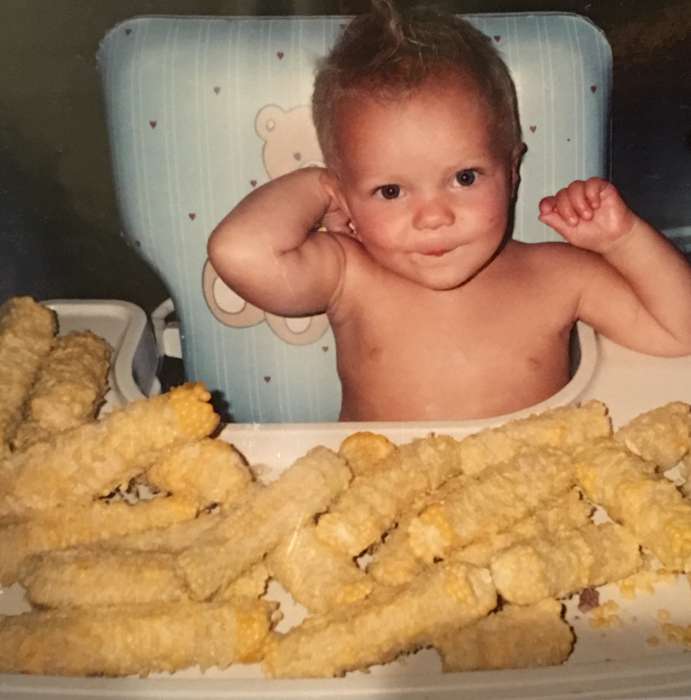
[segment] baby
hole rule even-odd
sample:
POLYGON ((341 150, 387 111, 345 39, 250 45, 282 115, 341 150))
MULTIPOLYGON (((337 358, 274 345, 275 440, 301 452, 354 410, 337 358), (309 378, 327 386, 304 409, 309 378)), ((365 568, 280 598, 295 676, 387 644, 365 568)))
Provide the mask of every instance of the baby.
POLYGON ((628 208, 613 185, 597 177, 573 183, 539 203, 539 219, 559 233, 568 243, 526 244, 511 240, 510 223, 523 151, 514 87, 507 69, 488 39, 462 19, 420 11, 399 16, 386 0, 378 0, 373 11, 352 21, 317 73, 313 98, 314 120, 327 168, 306 168, 271 181, 242 200, 217 227, 209 241, 209 258, 223 280, 249 302, 275 314, 299 316, 326 312, 336 337, 338 368, 343 390, 342 421, 462 419, 494 416, 532 405, 556 393, 569 379, 569 334, 578 318, 620 344, 644 353, 671 357, 691 353, 691 267, 669 242, 628 208))

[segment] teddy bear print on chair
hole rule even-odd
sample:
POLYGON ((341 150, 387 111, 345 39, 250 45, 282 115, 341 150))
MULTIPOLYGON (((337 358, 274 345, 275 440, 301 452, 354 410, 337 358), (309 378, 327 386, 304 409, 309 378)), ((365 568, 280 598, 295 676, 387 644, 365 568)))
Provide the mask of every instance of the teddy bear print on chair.
MULTIPOLYGON (((299 106, 288 109, 272 104, 260 108, 255 120, 255 131, 263 141, 262 160, 269 179, 273 179, 299 168, 311 166, 323 166, 323 160, 313 125, 309 106, 299 106)), ((207 258, 203 270, 203 294, 211 312, 218 321, 230 327, 243 328, 266 322, 274 333, 282 340, 291 344, 302 345, 316 342, 323 336, 329 326, 326 314, 297 318, 284 317, 265 312, 241 298, 222 281, 207 258)), ((252 181, 250 186, 257 186, 258 182, 252 181)))

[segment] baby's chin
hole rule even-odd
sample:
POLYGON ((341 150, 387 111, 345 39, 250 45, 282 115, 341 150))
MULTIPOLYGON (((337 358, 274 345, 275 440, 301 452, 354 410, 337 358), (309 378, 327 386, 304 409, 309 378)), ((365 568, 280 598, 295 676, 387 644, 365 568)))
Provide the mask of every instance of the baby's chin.
POLYGON ((457 265, 450 265, 439 267, 433 267, 427 268, 423 266, 419 266, 408 272, 404 275, 411 281, 415 282, 421 286, 433 291, 449 291, 460 288, 473 278, 477 274, 478 270, 459 269, 457 265))
POLYGON ((444 275, 436 274, 429 274, 409 273, 400 275, 418 285, 428 290, 441 292, 454 290, 460 288, 475 275, 469 275, 448 274, 444 275))

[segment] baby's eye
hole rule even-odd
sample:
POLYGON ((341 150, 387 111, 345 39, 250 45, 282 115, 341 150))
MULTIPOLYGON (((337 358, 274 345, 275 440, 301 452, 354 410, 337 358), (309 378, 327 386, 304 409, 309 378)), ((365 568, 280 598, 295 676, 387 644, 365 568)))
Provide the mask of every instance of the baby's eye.
POLYGON ((475 183, 476 177, 476 172, 471 169, 464 169, 456 173, 456 180, 459 185, 466 187, 470 186, 475 183))
POLYGON ((398 198, 400 194, 400 186, 393 184, 388 184, 378 188, 378 191, 384 199, 390 200, 398 198))

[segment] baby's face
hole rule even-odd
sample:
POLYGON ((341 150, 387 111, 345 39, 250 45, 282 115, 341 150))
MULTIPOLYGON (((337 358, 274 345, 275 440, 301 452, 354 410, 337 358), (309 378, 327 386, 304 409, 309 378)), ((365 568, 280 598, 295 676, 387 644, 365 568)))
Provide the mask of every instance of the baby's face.
POLYGON ((457 81, 425 85, 411 95, 392 101, 376 101, 368 97, 340 105, 336 146, 340 155, 338 173, 341 206, 350 217, 357 237, 375 260, 387 269, 431 289, 452 289, 464 283, 483 267, 497 251, 506 232, 515 170, 510 158, 494 142, 488 110, 471 85, 457 81))

